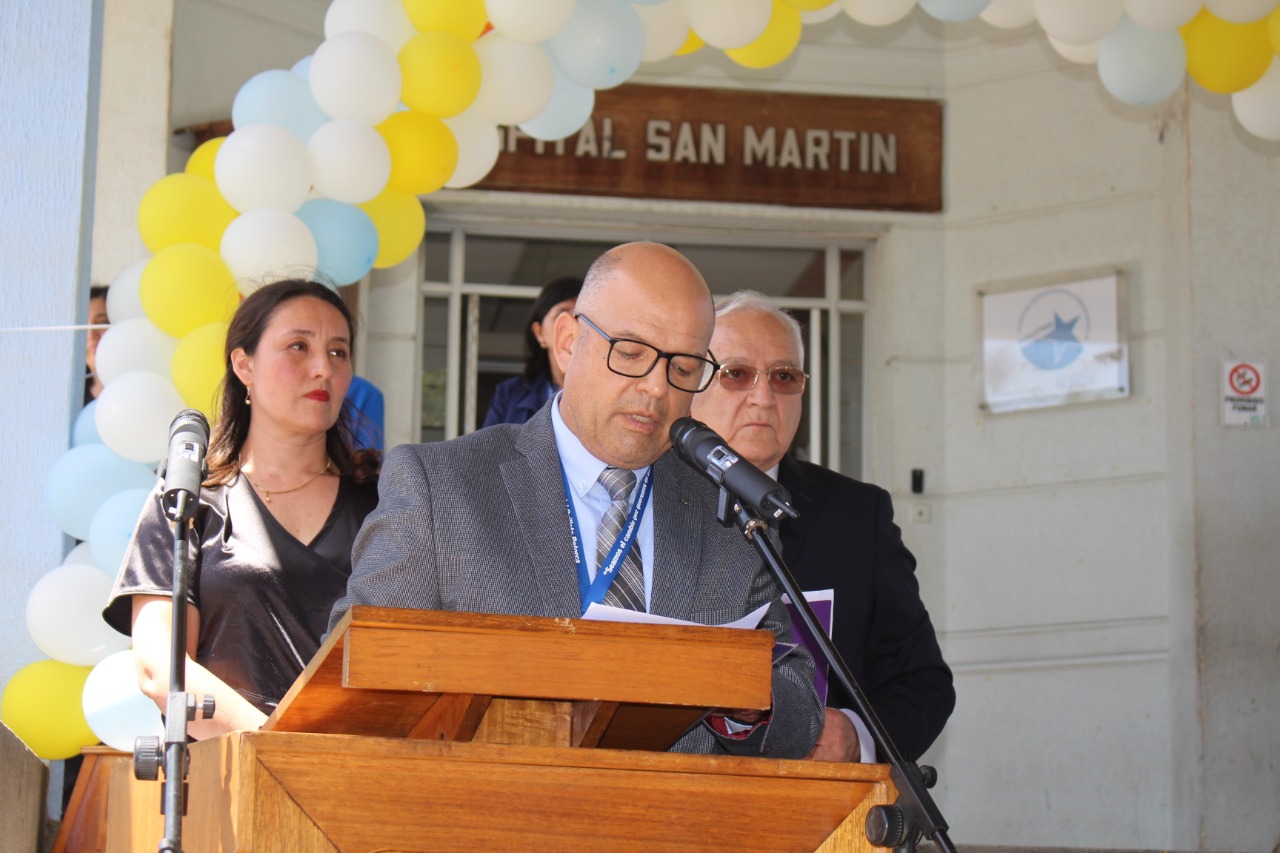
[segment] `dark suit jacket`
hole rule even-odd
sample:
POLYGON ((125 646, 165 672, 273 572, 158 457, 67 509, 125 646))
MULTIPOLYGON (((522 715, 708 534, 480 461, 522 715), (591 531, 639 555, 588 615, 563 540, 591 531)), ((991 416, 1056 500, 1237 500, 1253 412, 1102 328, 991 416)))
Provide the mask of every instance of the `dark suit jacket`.
MULTIPOLYGON (((335 604, 329 627, 353 604, 578 618, 582 610, 566 513, 566 499, 548 404, 524 425, 496 425, 448 442, 397 447, 386 457, 379 483, 379 503, 356 539, 347 596, 335 604)), ((655 565, 650 608, 653 613, 708 624, 729 622, 770 601, 774 602, 761 626, 790 641, 790 623, 776 584, 749 543, 738 533, 715 522, 717 492, 710 483, 669 452, 655 463, 653 496, 655 565)), ((802 757, 810 751, 821 728, 822 710, 812 686, 812 658, 790 654, 773 667, 773 720, 742 741, 719 737, 706 725, 696 726, 675 745, 679 751, 802 757)))
MULTIPOLYGON (((891 498, 886 491, 787 455, 780 464, 779 480, 790 492, 800 519, 783 521, 780 532, 784 558, 803 590, 835 589, 833 641, 899 751, 909 760, 916 760, 938 736, 953 709, 955 697, 951 673, 943 659, 914 574, 916 560, 903 544, 899 528, 894 524, 891 498)), ((839 707, 853 707, 839 686, 833 682, 827 704, 839 707)))

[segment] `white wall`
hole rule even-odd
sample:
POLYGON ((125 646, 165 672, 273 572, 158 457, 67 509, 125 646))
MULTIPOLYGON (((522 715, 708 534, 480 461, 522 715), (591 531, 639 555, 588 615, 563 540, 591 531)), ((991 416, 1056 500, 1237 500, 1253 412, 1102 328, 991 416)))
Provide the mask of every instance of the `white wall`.
POLYGON ((947 738, 944 764, 953 774, 944 798, 960 838, 987 843, 1121 847, 1171 846, 1168 563, 1163 286, 1164 151, 1185 144, 1167 114, 1171 107, 1132 111, 1114 106, 1089 69, 1069 68, 1035 31, 999 36, 977 26, 953 30, 948 44, 946 265, 937 293, 945 308, 945 504, 948 651, 957 675, 958 709, 947 738), (1127 272, 1132 395, 1126 400, 995 415, 978 410, 978 289, 994 282, 1083 270, 1114 264, 1127 272))
MULTIPOLYGON (((4 326, 21 328, 69 325, 84 321, 87 311, 96 111, 90 96, 97 84, 101 8, 90 0, 49 4, 35 0, 8 0, 0 9, 0 125, 0 255, 3 259, 4 326)), ((0 496, 0 685, 24 665, 44 658, 29 638, 24 617, 27 596, 39 576, 62 562, 65 541, 44 504, 44 486, 53 462, 68 448, 71 423, 83 395, 84 332, 7 332, 0 333, 0 396, 7 402, 7 415, 0 420, 0 442, 4 455, 4 484, 0 496)))
MULTIPOLYGON (((1235 127, 1221 100, 1194 96, 1188 125, 1191 192, 1189 227, 1192 320, 1183 331, 1194 347, 1193 371, 1184 378, 1194 390, 1193 405, 1186 413, 1194 429, 1194 523, 1199 640, 1200 705, 1197 709, 1203 720, 1199 785, 1204 802, 1200 836, 1207 848, 1222 850, 1274 850, 1280 844, 1280 739, 1276 724, 1280 698, 1280 529, 1280 445, 1275 414, 1267 430, 1221 426, 1221 376, 1223 359, 1247 358, 1267 361, 1272 371, 1280 369, 1280 242, 1277 238, 1276 210, 1280 192, 1280 146, 1260 144, 1235 127)), ((1274 374, 1269 381, 1273 410, 1277 384, 1274 374)))

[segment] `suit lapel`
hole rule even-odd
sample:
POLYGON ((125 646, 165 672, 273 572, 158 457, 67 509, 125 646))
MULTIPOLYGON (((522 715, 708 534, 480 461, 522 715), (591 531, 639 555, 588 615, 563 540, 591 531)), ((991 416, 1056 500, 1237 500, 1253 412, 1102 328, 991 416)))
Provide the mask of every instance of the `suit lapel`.
POLYGON ((669 451, 654 463, 655 479, 653 496, 655 564, 650 606, 650 612, 678 618, 685 618, 694 599, 699 569, 702 564, 703 532, 705 525, 714 523, 714 519, 701 518, 695 510, 697 505, 687 492, 676 467, 684 465, 669 451))
POLYGON ((778 480, 791 494, 793 507, 799 512, 799 518, 786 520, 781 525, 779 537, 783 547, 784 557, 788 562, 795 560, 802 552, 811 533, 815 528, 825 500, 820 490, 813 488, 802 466, 792 456, 784 456, 780 464, 778 480))
POLYGON ((511 542, 512 550, 525 548, 542 597, 545 615, 580 615, 581 607, 575 570, 573 546, 566 518, 566 502, 559 458, 551 425, 550 409, 544 406, 521 430, 515 445, 518 453, 499 466, 519 527, 519 539, 511 542))

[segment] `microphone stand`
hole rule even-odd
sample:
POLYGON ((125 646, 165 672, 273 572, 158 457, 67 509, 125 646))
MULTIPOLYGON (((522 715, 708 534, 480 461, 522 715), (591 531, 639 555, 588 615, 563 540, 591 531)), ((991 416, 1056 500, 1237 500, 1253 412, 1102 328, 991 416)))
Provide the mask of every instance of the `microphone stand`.
POLYGON ((936 771, 930 767, 922 767, 903 758, 831 640, 821 626, 790 571, 767 536, 768 525, 722 486, 720 490, 718 520, 727 527, 735 524, 761 555, 819 646, 832 674, 852 699, 854 709, 870 730, 876 743, 878 753, 890 766, 890 777, 898 790, 898 798, 893 805, 874 806, 869 811, 866 822, 866 836, 873 845, 908 852, 914 851, 921 834, 928 836, 941 852, 955 853, 956 849, 947 833, 948 825, 927 789, 936 782, 936 771))
MULTIPOLYGON (((158 845, 159 853, 182 853, 182 819, 185 813, 187 786, 186 778, 189 765, 187 724, 197 716, 196 697, 186 692, 185 675, 187 616, 187 596, 190 583, 188 563, 188 533, 196 502, 186 491, 177 491, 174 510, 173 581, 170 656, 170 684, 165 717, 165 736, 162 748, 158 737, 138 737, 135 742, 134 770, 136 779, 156 780, 161 762, 164 768, 161 809, 165 817, 165 836, 158 845)), ((213 696, 205 696, 200 709, 205 720, 214 714, 213 696)))

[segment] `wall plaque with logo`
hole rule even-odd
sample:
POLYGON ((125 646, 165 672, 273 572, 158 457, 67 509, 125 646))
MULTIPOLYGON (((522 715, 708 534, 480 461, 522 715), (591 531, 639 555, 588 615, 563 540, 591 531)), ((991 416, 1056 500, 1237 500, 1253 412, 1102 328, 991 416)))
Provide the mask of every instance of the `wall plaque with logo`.
POLYGON ((1102 273, 1072 275, 1034 287, 1029 283, 997 285, 980 292, 981 309, 982 408, 995 412, 1060 405, 1067 403, 1126 397, 1129 393, 1129 360, 1127 338, 1123 322, 1122 275, 1113 269, 1102 273))
POLYGON ((863 209, 935 212, 942 210, 942 104, 936 101, 849 97, 752 91, 627 85, 598 93, 593 115, 576 135, 556 142, 535 141, 515 128, 502 128, 503 142, 497 165, 478 186, 483 189, 863 209))

